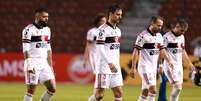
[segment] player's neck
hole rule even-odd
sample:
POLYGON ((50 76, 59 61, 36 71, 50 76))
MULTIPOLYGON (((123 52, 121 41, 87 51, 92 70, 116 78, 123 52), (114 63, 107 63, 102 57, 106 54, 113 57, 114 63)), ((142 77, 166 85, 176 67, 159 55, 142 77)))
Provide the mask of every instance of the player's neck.
POLYGON ((116 27, 116 23, 111 22, 113 21, 108 20, 106 23, 106 24, 115 29, 116 27))

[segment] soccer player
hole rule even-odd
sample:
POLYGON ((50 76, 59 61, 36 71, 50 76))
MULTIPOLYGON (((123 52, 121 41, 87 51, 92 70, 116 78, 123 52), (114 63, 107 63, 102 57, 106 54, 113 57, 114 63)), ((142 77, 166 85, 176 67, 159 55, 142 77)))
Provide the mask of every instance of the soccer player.
POLYGON ((184 33, 187 31, 188 27, 188 23, 184 20, 182 19, 178 19, 180 20, 177 20, 173 27, 173 29, 165 34, 163 37, 164 37, 164 44, 167 50, 170 57, 173 61, 173 64, 175 68, 173 68, 173 70, 170 69, 167 63, 167 61, 164 61, 164 71, 168 79, 172 86, 172 89, 170 97, 170 101, 178 101, 179 99, 179 95, 182 88, 183 80, 183 64, 182 60, 187 63, 188 63, 192 70, 194 70, 195 69, 188 56, 185 50, 185 42, 184 33))
POLYGON ((27 87, 27 91, 23 101, 32 101, 33 96, 39 81, 40 81, 40 83, 44 84, 47 89, 48 90, 44 92, 40 99, 42 101, 50 101, 51 97, 52 97, 56 90, 56 86, 54 73, 52 65, 52 53, 50 43, 50 33, 51 35, 50 29, 47 25, 49 15, 47 10, 43 8, 38 8, 35 12, 35 21, 24 28, 22 33, 23 51, 25 60, 24 63, 25 80, 27 87))
POLYGON ((103 24, 106 23, 106 18, 105 14, 101 13, 97 14, 97 15, 94 20, 94 27, 90 29, 87 33, 87 40, 85 48, 84 56, 84 60, 85 64, 84 62, 84 68, 86 65, 90 65, 88 66, 92 67, 93 72, 95 72, 95 64, 94 66, 95 62, 95 57, 96 59, 95 54, 95 48, 96 32, 98 31, 96 31, 98 28, 99 27, 103 24))
POLYGON ((164 48, 163 43, 163 38, 161 34, 159 32, 161 29, 163 25, 163 18, 162 18, 159 16, 155 16, 151 18, 150 25, 149 24, 148 28, 139 34, 135 43, 132 58, 132 66, 130 71, 130 75, 133 79, 135 77, 136 71, 136 67, 138 67, 138 71, 140 76, 142 80, 142 91, 140 96, 139 97, 138 101, 155 101, 156 91, 156 81, 157 65, 159 57, 160 56, 163 60, 163 58, 167 60, 170 66, 173 68, 172 62, 169 57, 167 53, 164 48), (138 61, 138 66, 137 64, 138 61))
POLYGON ((94 94, 93 94, 89 97, 88 101, 99 101, 103 98, 105 89, 107 88, 111 88, 113 92, 114 96, 114 101, 122 101, 122 90, 121 86, 123 85, 123 81, 121 71, 119 60, 120 60, 120 42, 121 32, 117 25, 120 21, 122 18, 122 8, 118 5, 115 4, 110 7, 108 11, 108 18, 106 23, 99 27, 97 31, 96 42, 96 63, 97 67, 95 82, 94 86, 95 90, 94 94))

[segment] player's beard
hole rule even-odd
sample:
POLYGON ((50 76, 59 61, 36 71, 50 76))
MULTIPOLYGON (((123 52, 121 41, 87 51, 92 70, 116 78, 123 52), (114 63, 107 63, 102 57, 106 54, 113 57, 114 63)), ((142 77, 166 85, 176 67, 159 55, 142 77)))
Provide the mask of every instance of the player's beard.
POLYGON ((47 22, 43 21, 39 21, 38 24, 43 27, 46 27, 47 26, 47 22))

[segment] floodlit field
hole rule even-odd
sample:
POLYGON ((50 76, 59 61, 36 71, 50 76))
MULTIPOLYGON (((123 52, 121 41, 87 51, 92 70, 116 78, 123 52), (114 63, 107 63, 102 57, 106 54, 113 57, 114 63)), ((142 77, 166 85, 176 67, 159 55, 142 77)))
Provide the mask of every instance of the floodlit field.
MULTIPOLYGON (((64 84, 57 84, 57 92, 53 98, 52 101, 87 101, 88 96, 92 93, 93 88, 92 85, 82 85, 68 84, 62 83, 64 84)), ((25 85, 22 83, 0 83, 0 101, 22 101, 23 97, 25 93, 25 85)), ((197 87, 193 86, 195 87, 184 87, 183 90, 181 94, 180 101, 201 101, 201 88, 197 87)), ((123 101, 136 101, 140 92, 140 86, 126 86, 122 89, 124 89, 124 94, 123 101)), ((44 87, 40 85, 37 89, 36 95, 34 97, 34 101, 39 101, 40 96, 43 92, 44 91, 44 87)), ((111 90, 107 90, 104 98, 103 101, 113 101, 113 96, 111 90)), ((170 89, 168 86, 168 94, 170 90, 170 89)))

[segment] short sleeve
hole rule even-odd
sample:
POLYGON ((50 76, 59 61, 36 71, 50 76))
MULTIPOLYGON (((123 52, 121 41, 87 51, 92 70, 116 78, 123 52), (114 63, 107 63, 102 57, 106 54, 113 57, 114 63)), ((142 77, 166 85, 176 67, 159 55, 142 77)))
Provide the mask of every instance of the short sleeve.
POLYGON ((144 37, 142 35, 138 35, 138 36, 134 45, 134 48, 141 49, 142 49, 142 48, 144 44, 144 37))
POLYGON ((25 43, 30 43, 31 41, 31 37, 32 35, 30 29, 26 28, 25 28, 22 33, 22 42, 25 43))

